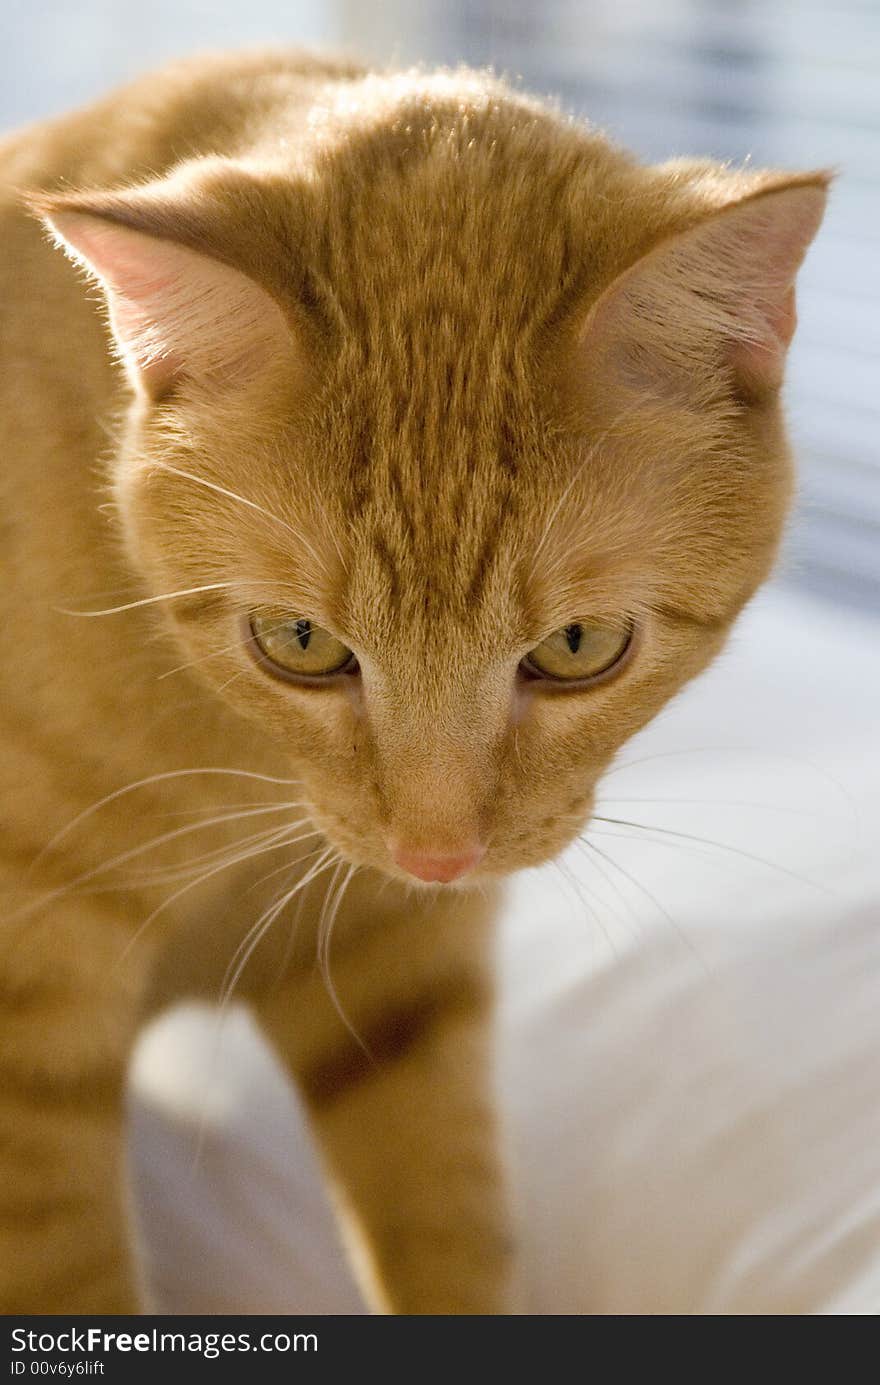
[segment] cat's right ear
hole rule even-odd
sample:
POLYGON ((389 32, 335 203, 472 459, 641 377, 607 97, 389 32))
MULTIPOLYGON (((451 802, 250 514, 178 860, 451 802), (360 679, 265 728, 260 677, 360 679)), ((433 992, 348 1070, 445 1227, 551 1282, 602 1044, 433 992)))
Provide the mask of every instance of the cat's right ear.
POLYGON ((144 231, 102 211, 93 211, 80 199, 42 199, 31 204, 44 221, 57 244, 99 284, 106 299, 111 329, 121 358, 136 390, 155 400, 168 396, 183 379, 215 391, 245 380, 262 370, 273 355, 292 348, 291 329, 277 301, 249 276, 231 266, 164 236, 144 231))

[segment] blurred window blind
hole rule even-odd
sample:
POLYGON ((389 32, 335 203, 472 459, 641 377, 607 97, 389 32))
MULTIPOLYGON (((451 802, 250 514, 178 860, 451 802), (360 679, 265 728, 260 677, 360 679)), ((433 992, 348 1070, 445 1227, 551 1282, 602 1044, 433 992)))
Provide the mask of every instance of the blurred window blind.
POLYGON ((801 499, 783 571, 788 577, 868 604, 880 601, 880 285, 877 228, 880 217, 880 5, 870 0, 665 0, 661 6, 650 0, 540 0, 427 0, 422 4, 385 4, 378 29, 372 8, 367 23, 353 3, 342 7, 353 44, 378 58, 489 63, 533 89, 557 94, 566 107, 598 124, 642 157, 657 161, 679 154, 700 154, 763 166, 835 168, 839 172, 826 222, 801 274, 799 304, 801 326, 792 352, 787 390, 791 430, 800 463, 801 499))

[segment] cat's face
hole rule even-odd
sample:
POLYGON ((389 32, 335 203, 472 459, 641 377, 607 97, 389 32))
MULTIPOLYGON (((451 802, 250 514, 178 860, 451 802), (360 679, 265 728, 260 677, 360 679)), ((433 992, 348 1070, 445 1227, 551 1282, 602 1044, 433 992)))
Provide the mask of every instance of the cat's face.
POLYGON ((470 882, 546 861, 584 828, 600 775, 620 746, 716 653, 741 605, 765 576, 777 544, 789 490, 788 460, 776 402, 780 360, 794 324, 788 290, 820 214, 823 188, 814 181, 773 189, 702 217, 615 275, 605 267, 593 289, 562 300, 561 255, 544 245, 545 270, 520 256, 532 298, 508 278, 481 286, 438 256, 430 288, 402 263, 363 269, 359 289, 335 284, 336 320, 320 344, 252 278, 167 241, 94 219, 87 208, 51 212, 68 245, 103 277, 119 337, 141 394, 121 462, 116 491, 129 542, 155 593, 190 592, 161 605, 197 674, 248 718, 255 737, 276 747, 278 772, 298 774, 314 821, 346 858, 397 876, 470 882), (231 335, 232 340, 221 362, 212 343, 231 335), (179 309, 188 292, 198 311, 179 309))
MULTIPOLYGON (((254 401, 243 425, 233 400, 188 419, 185 447, 156 438, 148 423, 121 496, 124 511, 157 593, 227 582, 231 586, 168 604, 177 635, 197 671, 278 747, 277 772, 300 774, 315 821, 347 858, 401 874, 406 851, 429 857, 415 872, 455 874, 456 864, 431 861, 486 849, 470 879, 533 865, 556 855, 585 825, 598 777, 616 750, 713 656, 742 601, 763 574, 778 533, 787 470, 778 439, 771 456, 760 430, 751 447, 733 433, 719 449, 687 412, 661 425, 649 415, 616 442, 600 401, 567 424, 551 412, 538 368, 517 387, 497 388, 495 410, 485 404, 486 373, 475 372, 473 393, 425 430, 421 398, 393 430, 376 427, 376 413, 391 406, 387 384, 363 362, 358 372, 340 364, 311 401, 295 401, 289 411, 254 401), (740 479, 726 491, 715 472, 735 461, 740 479), (198 483, 196 477, 235 493, 260 511, 198 483)), ((446 362, 424 389, 446 392, 446 362)))

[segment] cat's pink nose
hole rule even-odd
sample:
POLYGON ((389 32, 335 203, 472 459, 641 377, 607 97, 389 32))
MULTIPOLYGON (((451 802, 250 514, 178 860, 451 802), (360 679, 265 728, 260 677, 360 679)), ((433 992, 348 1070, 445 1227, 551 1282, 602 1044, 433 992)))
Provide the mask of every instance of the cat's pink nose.
POLYGON ((395 862, 411 875, 423 881, 431 883, 449 883, 461 878, 476 867, 485 855, 486 848, 479 842, 454 852, 444 853, 410 849, 399 843, 391 842, 391 853, 395 862))

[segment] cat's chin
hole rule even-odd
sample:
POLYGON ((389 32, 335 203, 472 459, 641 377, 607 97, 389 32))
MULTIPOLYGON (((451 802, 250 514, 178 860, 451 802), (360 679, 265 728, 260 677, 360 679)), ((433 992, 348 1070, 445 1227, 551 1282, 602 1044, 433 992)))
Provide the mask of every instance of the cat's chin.
POLYGON ((464 893, 485 887, 490 882, 497 883, 499 876, 490 870, 474 872, 460 878, 449 881, 425 881, 405 871, 390 866, 382 868, 381 873, 389 879, 413 889, 429 894, 438 892, 447 893, 453 892, 464 893))

